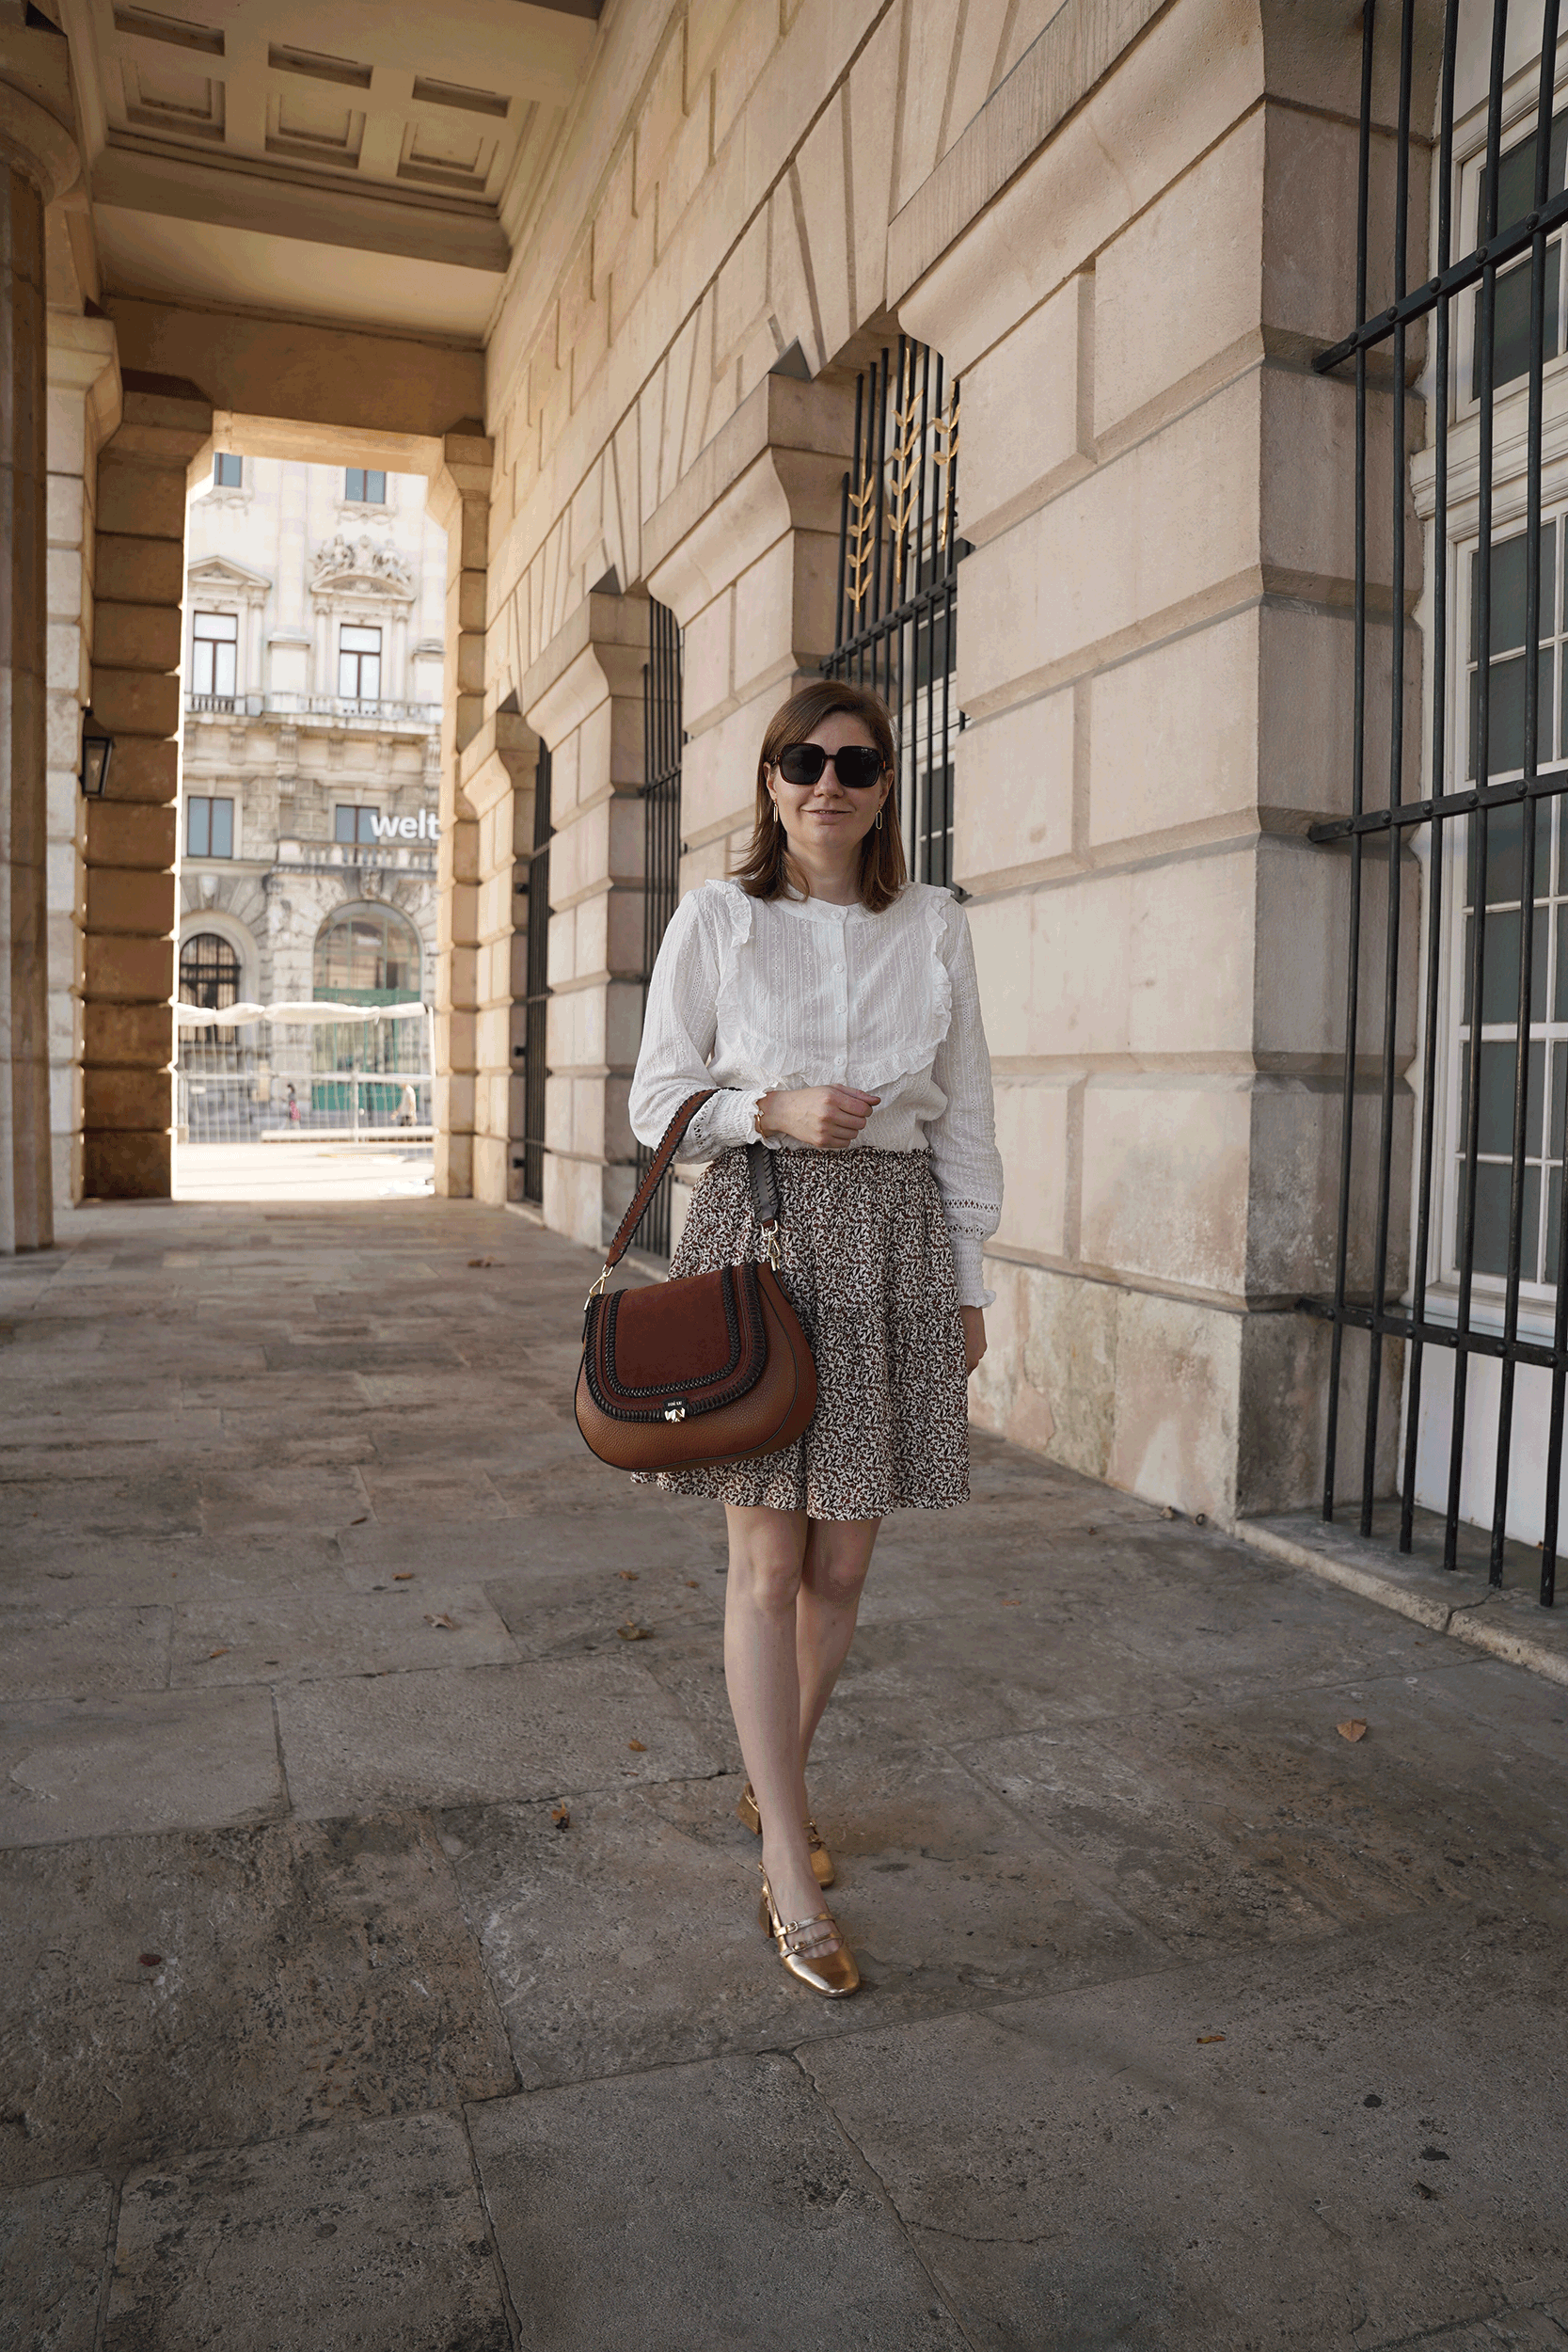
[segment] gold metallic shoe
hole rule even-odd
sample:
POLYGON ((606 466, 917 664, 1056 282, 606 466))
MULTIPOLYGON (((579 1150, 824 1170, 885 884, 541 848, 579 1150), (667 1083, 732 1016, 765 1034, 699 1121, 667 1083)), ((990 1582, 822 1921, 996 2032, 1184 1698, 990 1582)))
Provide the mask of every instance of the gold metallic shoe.
MULTIPOLYGON (((833 1859, 822 1837, 813 1818, 807 1817, 804 1824, 813 1872, 819 1885, 826 1888, 834 1884, 836 1874, 833 1859)), ((760 1814, 752 1786, 748 1781, 736 1806, 736 1817, 753 1835, 761 1836, 760 1814)))
POLYGON ((844 1997, 856 1992, 861 1981, 855 1960, 831 1913, 825 1911, 799 1923, 782 1920, 764 1870, 759 1918, 765 1933, 775 1943, 784 1968, 811 1989, 828 1997, 844 1997), (811 1930, 825 1928, 832 1934, 813 1940, 811 1930))

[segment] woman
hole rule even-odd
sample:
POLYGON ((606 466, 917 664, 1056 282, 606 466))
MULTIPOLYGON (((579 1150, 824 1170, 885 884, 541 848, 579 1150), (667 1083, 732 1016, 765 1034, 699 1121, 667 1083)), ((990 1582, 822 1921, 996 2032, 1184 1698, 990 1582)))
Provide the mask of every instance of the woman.
POLYGON ((966 1382, 986 1349, 981 1248, 1000 1221, 1001 1187, 990 1080, 967 919, 948 891, 908 882, 898 827, 893 724, 884 703, 864 689, 828 679, 804 688, 773 715, 761 746, 753 841, 735 880, 706 883, 677 906, 656 961, 629 1107, 634 1133, 653 1147, 689 1093, 717 1087, 688 1130, 682 1158, 709 1160, 670 1268, 676 1279, 758 1254, 744 1147, 759 1138, 776 1152, 784 1283, 813 1346, 820 1388, 815 1418, 793 1446, 755 1461, 660 1474, 665 1489, 725 1502, 730 1549, 725 1636, 727 1689, 750 1780, 738 1814, 763 1838, 763 1922, 791 1974, 827 1996, 851 1994, 860 1982, 852 1953, 819 1895, 834 1873, 811 1817, 804 1774, 813 1739, 849 1647, 880 1518, 895 1507, 949 1508, 968 1500, 966 1382))

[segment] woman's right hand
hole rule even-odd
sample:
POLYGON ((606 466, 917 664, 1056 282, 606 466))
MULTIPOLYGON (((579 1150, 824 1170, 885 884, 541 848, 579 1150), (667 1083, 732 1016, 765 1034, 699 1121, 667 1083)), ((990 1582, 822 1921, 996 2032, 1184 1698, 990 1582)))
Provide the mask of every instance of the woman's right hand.
POLYGON ((811 1148, 829 1151, 846 1148, 855 1142, 881 1097, 844 1087, 833 1086, 773 1092, 763 1097, 757 1105, 756 1123, 761 1136, 784 1134, 811 1148))

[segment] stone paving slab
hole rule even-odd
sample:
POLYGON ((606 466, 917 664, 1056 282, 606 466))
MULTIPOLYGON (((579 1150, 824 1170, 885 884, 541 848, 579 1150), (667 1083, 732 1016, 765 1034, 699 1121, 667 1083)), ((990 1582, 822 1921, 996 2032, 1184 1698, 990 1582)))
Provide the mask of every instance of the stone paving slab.
POLYGON ((95 1694, 164 1688, 168 1683, 171 1613, 166 1607, 111 1604, 71 1610, 0 1603, 0 1701, 95 1694))
POLYGON ((634 2342, 641 2352, 696 2352, 699 2346, 832 2347, 849 2352, 956 2352, 967 2341, 915 2260, 873 2176, 834 2128, 789 2058, 762 2054, 503 2101, 470 2111, 470 2130, 527 2352, 598 2352, 634 2342))
POLYGON ((1346 1944, 1337 1938, 1274 1950, 1265 1968, 1235 1957, 1121 1985, 1114 2006, 1076 1992, 974 2017, 810 2043, 799 2060, 883 2183, 917 2249, 947 2289, 974 2344, 1013 2347, 1215 2345, 1394 2345, 1445 2322, 1562 2296, 1568 2283, 1568 2111, 1561 2099, 1560 1984, 1568 1934, 1526 1914, 1505 1920, 1460 1913, 1437 1921, 1402 1921, 1346 1944))
POLYGON ((401 2113, 501 2094, 515 2084, 506 2038, 446 1859, 426 1819, 407 1814, 323 1824, 284 1821, 261 1829, 74 1843, 0 1855, 0 1975, 23 1994, 0 2048, 0 2183, 175 2156, 188 2150, 279 2137, 325 2117, 401 2113))
POLYGON ((835 1775, 820 1818, 841 1864, 832 1900, 858 1955, 867 1998, 836 2003, 812 2002, 777 1964, 758 1925, 758 1844, 734 1819, 740 1776, 572 1798, 564 1830, 553 1805, 468 1808, 443 1813, 440 1829, 495 1987, 522 2081, 531 2087, 681 2062, 731 2050, 784 2045, 802 2035, 862 2030, 866 2009, 896 2018, 1062 1985, 1143 1973, 1165 1959, 1162 1946, 961 1767, 940 1756, 910 1752, 835 1775))
POLYGON ((308 1683, 278 1692, 282 1751, 293 1809, 304 1819, 323 1818, 399 1804, 448 1805, 479 1800, 540 1799, 630 1782, 708 1773, 718 1768, 712 1755, 658 1687, 627 1658, 594 1658, 308 1683))
POLYGON ((237 1590, 180 1604, 173 1613, 170 1679, 175 1687, 201 1688, 261 1681, 277 1684, 431 1668, 492 1664, 516 1661, 519 1647, 484 1595, 468 1585, 430 1578, 401 1583, 384 1581, 362 1591, 349 1589, 340 1576, 331 1585, 265 1591, 237 1590))
POLYGON ((0 1808, 0 1849, 58 1843, 83 1837, 143 1835, 173 1828, 242 1825, 276 1816, 287 1806, 271 1700, 265 1690, 214 1692, 172 1692, 118 1697, 42 1700, 0 1706, 0 1772, 5 1775, 0 1808))
POLYGON ((117 2198, 114 2183, 104 2175, 89 2174, 82 2177, 51 2179, 27 2187, 0 2192, 0 2352, 97 2352, 99 2318, 110 2252, 117 2198))
POLYGON ((502 2289, 461 2122, 439 2114, 322 2125, 277 2143, 202 2153, 179 2165, 132 2173, 123 2194, 103 2352, 277 2352, 302 2344, 330 2344, 336 2352, 508 2352, 511 2343, 502 2289))

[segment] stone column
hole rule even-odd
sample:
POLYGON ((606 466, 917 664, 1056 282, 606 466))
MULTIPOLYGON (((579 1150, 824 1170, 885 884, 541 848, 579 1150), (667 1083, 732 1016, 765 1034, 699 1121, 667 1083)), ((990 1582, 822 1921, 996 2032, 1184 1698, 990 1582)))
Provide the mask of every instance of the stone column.
MULTIPOLYGON (((46 871, 46 332, 45 207, 76 179, 75 149, 56 114, 8 80, 0 83, 0 1253, 48 1247, 53 1239, 48 1035, 46 871)), ((0 66, 34 85, 37 64, 43 91, 69 105, 69 91, 53 87, 64 72, 64 42, 46 33, 8 27, 0 66)))
POLYGON ((211 450, 212 406, 192 384, 126 371, 121 422, 99 458, 92 707, 115 742, 106 795, 88 808, 85 1064, 84 1190, 97 1198, 166 1197, 171 1189, 173 999, 186 503, 192 473, 211 450))
POLYGON ((439 899, 436 983, 436 1189, 448 1197, 469 1197, 473 1194, 478 1063, 480 819, 460 777, 461 762, 483 724, 490 487, 495 448, 477 422, 465 421, 444 437, 442 464, 430 481, 429 512, 447 534, 446 653, 437 872, 439 899))
MULTIPOLYGON (((841 483, 853 441, 853 384, 768 375, 762 380, 643 530, 643 555, 653 594, 673 611, 684 631, 683 719, 687 736, 682 780, 683 890, 725 873, 752 836, 757 754, 767 721, 781 702, 819 672, 834 642, 841 483)), ((672 1201, 672 1235, 677 1238, 689 1194, 677 1181, 672 1201)))
POLYGON ((649 609, 646 598, 591 593, 530 671, 518 694, 528 723, 551 751, 550 946, 544 1214, 546 1224, 597 1249, 613 1232, 634 1190, 635 1152, 626 1106, 641 1028, 643 900, 643 671, 648 658, 649 609))
POLYGON ((98 451, 119 420, 121 395, 113 324, 52 309, 49 315, 48 382, 48 969, 52 1154, 55 1205, 76 1202, 82 1195, 83 1059, 87 902, 87 804, 80 784, 82 714, 90 698, 93 629, 94 524, 98 451))

